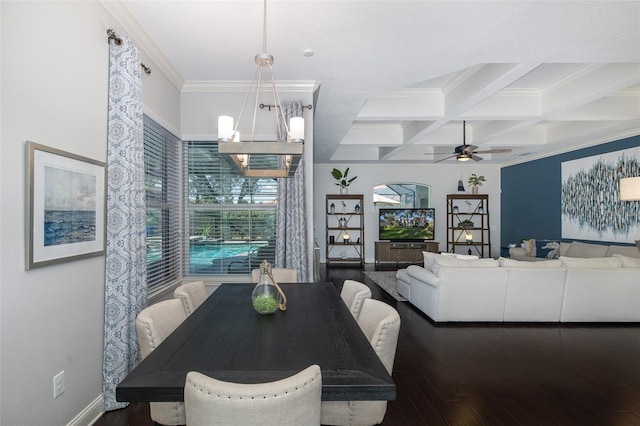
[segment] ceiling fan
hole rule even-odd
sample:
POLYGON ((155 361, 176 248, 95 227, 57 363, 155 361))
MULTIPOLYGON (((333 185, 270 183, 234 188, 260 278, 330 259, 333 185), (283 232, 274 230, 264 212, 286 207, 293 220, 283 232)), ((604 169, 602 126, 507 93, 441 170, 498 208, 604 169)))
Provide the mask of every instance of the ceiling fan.
POLYGON ((474 145, 470 145, 466 144, 466 121, 463 121, 463 144, 459 146, 455 147, 454 151, 451 155, 433 162, 436 163, 455 157, 459 161, 466 161, 470 160, 479 161, 483 159, 483 158, 475 154, 492 153, 508 153, 512 151, 510 148, 482 150, 480 151, 475 150, 479 147, 474 145))

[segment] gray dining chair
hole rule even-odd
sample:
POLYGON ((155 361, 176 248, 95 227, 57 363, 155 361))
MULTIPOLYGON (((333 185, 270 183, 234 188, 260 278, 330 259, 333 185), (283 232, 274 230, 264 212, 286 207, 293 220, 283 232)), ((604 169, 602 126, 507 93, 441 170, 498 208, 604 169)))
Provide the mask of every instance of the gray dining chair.
POLYGON ((351 280, 345 280, 340 295, 342 299, 356 320, 358 319, 364 300, 371 298, 371 291, 369 287, 359 281, 351 280))
MULTIPOLYGON (((297 269, 281 268, 272 268, 272 274, 274 279, 279 283, 298 283, 298 273, 297 269)), ((257 283, 260 275, 260 269, 258 268, 252 270, 251 283, 257 283)))
MULTIPOLYGON (((146 358, 170 334, 188 317, 183 307, 182 301, 178 299, 169 299, 171 300, 161 301, 146 308, 139 313, 136 319, 136 328, 142 359, 146 358)), ((162 425, 182 425, 186 424, 184 405, 183 403, 175 402, 150 402, 150 411, 151 419, 155 422, 162 425)))
POLYGON ((207 299, 208 295, 204 281, 193 281, 181 285, 174 290, 174 298, 181 300, 184 309, 187 315, 189 315, 207 299))
MULTIPOLYGON (((400 326, 400 316, 394 308, 383 302, 372 299, 365 299, 357 321, 361 329, 390 375, 392 374, 400 326)), ((335 425, 368 426, 382 423, 387 407, 387 401, 326 401, 321 403, 321 425, 335 425)))
POLYGON ((187 426, 242 425, 279 426, 283 425, 300 426, 320 426, 320 411, 322 384, 321 371, 319 365, 312 365, 294 375, 277 381, 254 384, 244 384, 221 381, 194 371, 189 372, 186 377, 184 396, 187 426))

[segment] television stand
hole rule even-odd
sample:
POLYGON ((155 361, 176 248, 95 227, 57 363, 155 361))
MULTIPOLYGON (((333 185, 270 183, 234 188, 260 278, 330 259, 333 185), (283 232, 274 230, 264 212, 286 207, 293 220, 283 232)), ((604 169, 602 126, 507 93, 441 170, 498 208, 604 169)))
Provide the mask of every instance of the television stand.
POLYGON ((431 241, 425 242, 375 241, 375 270, 386 269, 392 270, 407 266, 411 264, 422 264, 424 260, 422 252, 425 251, 439 253, 439 243, 431 241))

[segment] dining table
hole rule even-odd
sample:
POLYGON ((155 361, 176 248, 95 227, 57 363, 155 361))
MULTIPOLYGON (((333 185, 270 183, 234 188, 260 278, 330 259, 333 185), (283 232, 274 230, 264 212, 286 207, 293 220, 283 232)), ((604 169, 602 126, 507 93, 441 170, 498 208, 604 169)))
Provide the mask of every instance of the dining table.
POLYGON ((190 371, 197 371, 220 380, 238 383, 262 383, 286 378, 313 364, 319 365, 322 373, 322 401, 394 400, 396 396, 396 385, 342 299, 334 284, 328 282, 279 284, 287 298, 286 309, 270 314, 260 314, 253 309, 251 296, 255 283, 223 283, 156 348, 130 372, 116 388, 117 401, 142 402, 183 401, 186 375, 190 371))

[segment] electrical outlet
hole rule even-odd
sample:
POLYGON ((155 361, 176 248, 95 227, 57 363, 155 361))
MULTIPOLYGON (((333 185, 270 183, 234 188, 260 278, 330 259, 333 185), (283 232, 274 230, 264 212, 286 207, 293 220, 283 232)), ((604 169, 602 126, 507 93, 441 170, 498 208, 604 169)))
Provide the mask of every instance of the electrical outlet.
POLYGON ((65 390, 64 373, 64 371, 61 371, 61 372, 54 376, 53 379, 53 397, 54 399, 61 395, 65 390))

